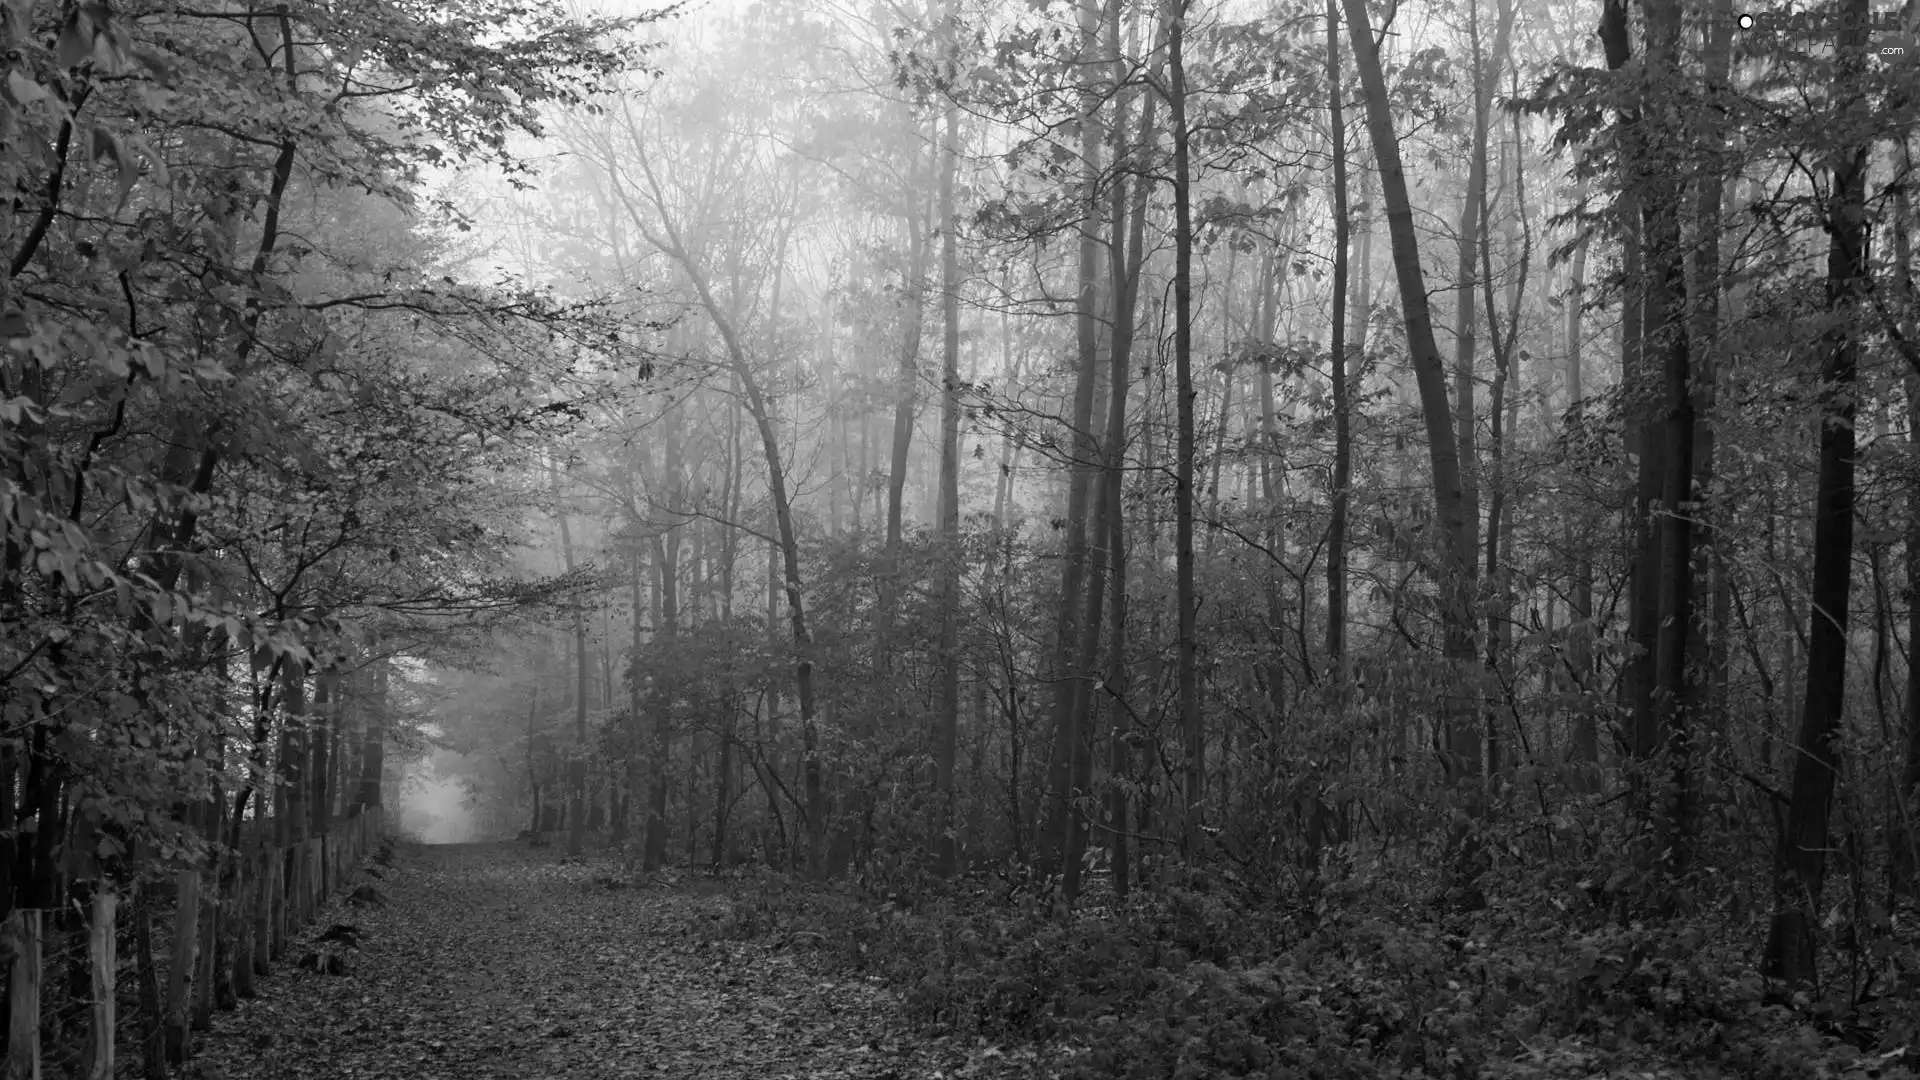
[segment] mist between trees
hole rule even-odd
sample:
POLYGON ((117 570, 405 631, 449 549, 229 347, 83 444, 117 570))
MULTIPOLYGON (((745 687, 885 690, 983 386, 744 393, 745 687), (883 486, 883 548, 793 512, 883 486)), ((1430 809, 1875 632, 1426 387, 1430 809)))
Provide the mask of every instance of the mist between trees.
MULTIPOLYGON (((1051 0, 831 6, 792 0, 597 14, 479 0, 435 6, 294 2, 270 8, 13 4, 1 16, 0 167, 19 196, 4 219, 0 367, 0 906, 13 944, 9 1076, 46 1057, 110 1076, 117 1024, 151 1076, 187 1060, 192 1029, 252 990, 245 912, 277 902, 248 875, 314 873, 407 824, 766 886, 770 874, 864 909, 1059 927, 1056 960, 1088 920, 1133 928, 1114 965, 1151 970, 1179 940, 1171 982, 1092 987, 1066 967, 1035 984, 1059 1017, 1117 1017, 1212 971, 1322 987, 1353 925, 1386 935, 1364 963, 1405 964, 1407 1005, 1341 1059, 1438 1073, 1600 1045, 1601 1017, 1639 1017, 1637 1045, 1670 1061, 1836 1067, 1905 1045, 1916 1028, 1914 787, 1920 783, 1920 357, 1912 286, 1911 71, 1877 61, 1884 14, 1849 0, 1746 32, 1730 2, 1051 0), (113 980, 41 978, 41 951, 124 940, 141 990, 116 1019, 113 980), (433 814, 385 813, 405 778, 436 793, 433 814)), ((984 1030, 998 951, 963 955, 931 928, 884 967, 928 1023, 984 1030)), ((1316 1069, 1252 1006, 1233 1033, 1269 1049, 1194 1067, 1316 1069)), ((1000 1019, 1002 1035, 1094 1039, 1093 1029, 1000 1019)), ((1118 1041, 1115 1058, 1178 1064, 1189 1051, 1118 1041)))

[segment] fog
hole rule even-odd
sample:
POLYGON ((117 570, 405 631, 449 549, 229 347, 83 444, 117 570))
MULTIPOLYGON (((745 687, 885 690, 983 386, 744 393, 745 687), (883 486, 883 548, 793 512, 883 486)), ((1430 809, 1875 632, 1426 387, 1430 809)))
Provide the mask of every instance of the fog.
POLYGON ((472 842, 480 837, 467 786, 457 775, 450 775, 440 767, 442 757, 452 758, 456 756, 442 752, 411 765, 403 780, 400 796, 400 822, 403 833, 428 844, 446 844, 472 842))

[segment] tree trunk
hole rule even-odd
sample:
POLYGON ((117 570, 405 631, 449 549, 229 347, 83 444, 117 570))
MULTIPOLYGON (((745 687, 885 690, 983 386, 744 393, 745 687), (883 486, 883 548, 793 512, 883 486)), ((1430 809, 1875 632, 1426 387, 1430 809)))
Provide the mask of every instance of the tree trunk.
POLYGON ((1346 136, 1343 103, 1344 88, 1339 57, 1339 14, 1337 0, 1327 0, 1326 62, 1329 92, 1334 226, 1330 366, 1335 441, 1327 546, 1328 607, 1326 646, 1336 685, 1344 687, 1346 670, 1345 639, 1347 576, 1347 537, 1351 474, 1352 441, 1347 366, 1347 320, 1350 232, 1346 136))
POLYGON ((334 657, 315 676, 312 715, 314 726, 311 733, 312 755, 312 772, 309 834, 315 836, 326 836, 332 823, 332 796, 339 764, 333 752, 337 745, 341 716, 339 659, 334 657))
MULTIPOLYGON (((1095 672, 1099 670, 1099 648, 1106 612, 1113 537, 1124 532, 1120 482, 1124 450, 1126 404, 1138 282, 1142 257, 1147 188, 1144 170, 1133 181, 1133 219, 1129 224, 1126 183, 1116 178, 1110 196, 1109 294, 1112 298, 1105 431, 1099 445, 1100 471, 1090 527, 1086 607, 1079 629, 1075 666, 1083 684, 1075 702, 1070 791, 1083 799, 1092 793, 1093 740, 1097 710, 1095 672)), ((1061 896, 1069 906, 1078 899, 1081 862, 1087 842, 1086 815, 1077 803, 1065 819, 1065 852, 1061 896)), ((1117 116, 1109 130, 1114 144, 1112 159, 1116 164, 1126 157, 1127 100, 1123 97, 1116 106, 1117 116)), ((1112 68, 1118 76, 1121 52, 1117 9, 1109 8, 1107 29, 1112 68)), ((1153 135, 1151 102, 1142 107, 1141 146, 1153 135)))
MULTIPOLYGON (((1480 498, 1479 493, 1475 392, 1476 326, 1479 251, 1484 242, 1483 210, 1486 201, 1488 147, 1493 85, 1504 59, 1504 40, 1497 42, 1490 60, 1481 53, 1478 0, 1468 0, 1468 32, 1472 55, 1473 117, 1469 148, 1468 172, 1457 241, 1454 382, 1455 429, 1458 440, 1469 547, 1477 543, 1480 498)), ((1502 18, 1497 37, 1504 39, 1511 23, 1502 18)))
MULTIPOLYGON (((650 872, 664 866, 668 829, 667 815, 671 762, 674 751, 671 708, 674 691, 671 677, 659 672, 654 679, 652 699, 652 744, 650 756, 647 829, 643 850, 643 868, 650 872)), ((653 553, 660 618, 656 640, 668 654, 676 647, 680 625, 679 570, 680 539, 675 528, 653 538, 653 553)), ((666 471, 661 483, 668 493, 671 511, 677 511, 678 472, 680 464, 675 433, 669 430, 666 471)))
MULTIPOLYGON (((152 883, 137 883, 135 887, 133 920, 138 1004, 142 1019, 142 1074, 149 1080, 167 1080, 167 1070, 163 1047, 163 1014, 152 937, 152 883)), ((23 1074, 13 1074, 12 1080, 24 1080, 23 1074)), ((37 1038, 33 1042, 37 1069, 37 1038)), ((15 1016, 19 1015, 16 1003, 15 1016)))
MULTIPOLYGON (((1002 433, 1003 442, 1000 463, 996 473, 992 523, 996 544, 1005 539, 1002 535, 1008 524, 1008 507, 1020 455, 1025 445, 1027 426, 1021 423, 1002 433)), ((1017 393, 1021 381, 1024 352, 1018 357, 1013 355, 1010 313, 1003 308, 1000 320, 1003 364, 1008 394, 1017 393)))
POLYGON ((954 774, 958 734, 960 686, 959 624, 961 603, 960 572, 961 559, 958 482, 960 409, 958 364, 960 335, 958 294, 961 286, 957 250, 957 219, 954 188, 959 136, 958 107, 950 104, 946 112, 939 187, 942 243, 943 356, 939 513, 940 533, 943 543, 941 580, 940 677, 938 732, 935 744, 935 784, 940 805, 935 850, 935 873, 951 878, 959 869, 956 837, 954 774))
MULTIPOLYGON (((1593 665, 1593 562, 1587 544, 1576 539, 1571 518, 1563 528, 1563 543, 1573 561, 1569 601, 1570 621, 1567 634, 1570 678, 1574 691, 1590 691, 1593 665)), ((1570 263, 1564 300, 1566 319, 1566 369, 1567 409, 1569 414, 1585 408, 1582 363, 1585 269, 1590 239, 1582 232, 1570 263)), ((1570 786, 1578 793, 1591 794, 1600 788, 1596 771, 1599 760, 1598 712, 1582 693, 1574 706, 1570 752, 1571 772, 1570 786)), ((1586 189, 1584 183, 1577 189, 1576 204, 1585 203, 1586 189)))
MULTIPOLYGON (((1713 487, 1718 369, 1722 347, 1720 343, 1721 245, 1722 208, 1728 188, 1722 161, 1727 134, 1716 118, 1695 118, 1692 137, 1698 145, 1700 169, 1694 180, 1691 236, 1685 246, 1692 252, 1688 311, 1693 383, 1697 386, 1692 489, 1703 501, 1713 487)), ((1728 576, 1716 527, 1702 523, 1694 528, 1692 562, 1707 571, 1698 584, 1695 606, 1705 605, 1709 618, 1692 620, 1688 653, 1697 661, 1707 661, 1701 686, 1692 695, 1699 701, 1699 720, 1715 733, 1726 730, 1728 576)), ((1732 0, 1712 0, 1701 61, 1709 95, 1724 94, 1730 77, 1734 15, 1732 0)), ((1704 523, 1710 514, 1699 511, 1688 516, 1704 523)))
MULTIPOLYGON (((1036 873, 1048 878, 1061 869, 1062 847, 1071 814, 1072 767, 1077 750, 1076 724, 1086 679, 1073 667, 1083 605, 1088 548, 1087 521, 1095 461, 1099 448, 1091 427, 1097 381, 1098 254, 1100 209, 1096 194, 1101 172, 1101 97, 1089 86, 1081 95, 1081 162, 1089 201, 1079 233, 1076 322, 1077 370, 1071 424, 1073 456, 1068 483, 1068 503, 1062 554, 1062 582, 1050 670, 1054 743, 1048 770, 1047 800, 1035 849, 1036 873)), ((1084 51, 1090 65, 1099 62, 1100 0, 1082 0, 1078 8, 1084 51)))
MULTIPOLYGON (((1626 636, 1631 646, 1622 662, 1617 683, 1619 701, 1629 716, 1625 741, 1630 755, 1640 759, 1653 753, 1655 738, 1652 701, 1653 667, 1657 634, 1657 599, 1654 576, 1658 560, 1656 537, 1647 524, 1658 484, 1658 441, 1653 435, 1639 388, 1644 383, 1642 338, 1645 323, 1642 304, 1641 223, 1637 185, 1627 181, 1617 197, 1614 210, 1621 231, 1622 301, 1620 344, 1626 432, 1625 443, 1629 456, 1637 461, 1636 481, 1629 492, 1631 552, 1626 590, 1629 608, 1626 636)), ((1603 0, 1598 33, 1609 70, 1619 72, 1633 57, 1627 0, 1603 0)), ((1630 160, 1637 139, 1638 111, 1631 106, 1620 109, 1618 138, 1630 160)))
POLYGON ((1845 693, 1854 511, 1856 376, 1860 350, 1858 334, 1859 308, 1870 282, 1866 246, 1866 186, 1869 150, 1863 116, 1867 0, 1844 0, 1834 80, 1835 130, 1855 133, 1853 144, 1839 147, 1829 161, 1832 174, 1826 217, 1830 237, 1826 299, 1832 326, 1821 371, 1819 456, 1814 525, 1813 577, 1805 695, 1787 821, 1776 864, 1775 906, 1763 968, 1766 975, 1792 988, 1815 981, 1817 948, 1816 936, 1828 846, 1829 816, 1840 763, 1838 744, 1845 693))
POLYGON ((768 492, 776 527, 772 590, 784 582, 792 637, 796 695, 800 709, 809 836, 809 870, 817 877, 824 867, 825 795, 813 679, 813 642, 805 605, 798 544, 782 451, 775 428, 774 412, 732 314, 716 298, 705 268, 672 216, 658 177, 643 157, 638 163, 658 220, 657 227, 642 214, 639 203, 623 190, 618 195, 630 218, 650 243, 681 268, 722 341, 727 363, 745 396, 747 410, 759 434, 768 475, 768 492))
MULTIPOLYGON (((568 756, 569 795, 566 851, 569 856, 579 856, 584 852, 586 787, 588 661, 585 617, 577 597, 573 604, 572 620, 575 645, 575 685, 574 689, 575 741, 568 756)), ((549 478, 556 503, 554 512, 560 537, 564 571, 570 576, 575 572, 576 564, 567 513, 563 503, 558 467, 551 459, 548 464, 549 478)))
POLYGON ((236 844, 234 879, 234 907, 230 915, 234 939, 230 959, 230 979, 236 1001, 232 1005, 223 1004, 223 1009, 237 1007, 238 999, 253 999, 259 995, 254 976, 255 932, 257 921, 259 883, 257 871, 258 856, 236 844))
MULTIPOLYGON (((738 714, 743 698, 736 692, 726 695, 721 735, 720 769, 715 796, 715 829, 714 844, 716 873, 725 866, 733 793, 738 714)), ((742 419, 738 393, 733 393, 729 410, 728 457, 723 505, 726 521, 739 520, 743 468, 742 419)), ((733 616, 733 594, 739 539, 738 531, 727 530, 722 543, 719 570, 720 583, 719 615, 722 625, 731 625, 733 616)))
MULTIPOLYGON (((1108 517, 1108 538, 1112 599, 1109 620, 1108 661, 1104 687, 1111 701, 1109 826, 1112 831, 1110 869, 1115 896, 1125 898, 1130 891, 1130 843, 1129 802, 1126 785, 1132 779, 1131 724, 1126 702, 1130 671, 1127 658, 1126 529, 1123 496, 1123 471, 1116 467, 1106 475, 1107 498, 1115 510, 1108 517)), ((1124 432, 1125 394, 1115 394, 1110 403, 1109 435, 1117 428, 1124 432)), ((1121 380, 1122 364, 1115 362, 1113 378, 1121 380)))
MULTIPOLYGON (((275 889, 279 879, 279 859, 266 831, 262 829, 259 837, 262 849, 255 857, 257 881, 253 922, 253 955, 251 959, 254 975, 270 974, 275 947, 273 930, 275 889)), ((146 919, 136 901, 136 923, 146 919)), ((143 995, 142 1010, 147 1009, 143 995)), ((144 992, 145 973, 141 977, 144 992)))
MULTIPOLYGON (((1687 647, 1692 631, 1692 487, 1696 413, 1686 321, 1686 255, 1680 230, 1684 191, 1679 172, 1689 164, 1648 143, 1638 166, 1644 170, 1642 210, 1649 276, 1648 321, 1659 330, 1655 341, 1663 375, 1662 444, 1659 604, 1654 703, 1657 736, 1669 757, 1670 783, 1661 815, 1670 873, 1685 873, 1691 858, 1693 804, 1690 729, 1695 706, 1687 647)), ((1672 95, 1660 89, 1680 84, 1680 0, 1649 3, 1647 67, 1652 80, 1654 131, 1684 131, 1690 122, 1672 95)))
POLYGON ((189 1055, 189 1008, 199 931, 201 875, 196 869, 176 873, 176 906, 165 1010, 165 1055, 170 1065, 182 1065, 189 1055))
MULTIPOLYGON (((1909 898, 1914 894, 1915 863, 1920 861, 1920 844, 1914 818, 1920 811, 1920 484, 1910 488, 1906 507, 1909 515, 1905 545, 1907 587, 1909 591, 1905 750, 1897 812, 1900 816, 1896 837, 1896 864, 1906 871, 1895 882, 1909 898)), ((1905 382, 1908 409, 1909 445, 1913 468, 1920 472, 1920 374, 1908 372, 1905 382)), ((1912 212, 1903 209, 1899 235, 1903 234, 1912 212)), ((1901 262, 1909 265, 1910 253, 1902 252, 1901 262)))
MULTIPOLYGON (((203 873, 203 900, 199 920, 199 948, 196 954, 190 1005, 190 1027, 193 1032, 211 1031, 215 991, 223 973, 224 946, 222 940, 223 921, 220 916, 224 905, 225 859, 215 848, 203 873)), ((216 821, 208 829, 210 842, 217 844, 219 837, 216 821)), ((209 817, 217 816, 218 803, 209 806, 209 817)))
MULTIPOLYGON (((1391 102, 1362 0, 1342 0, 1366 99, 1368 122, 1386 206, 1390 240, 1427 437, 1436 516, 1445 546, 1445 562, 1435 573, 1440 582, 1446 654, 1463 676, 1475 662, 1472 600, 1475 559, 1446 384, 1446 367, 1434 338, 1431 310, 1424 282, 1403 164, 1392 124, 1391 102)), ((1467 789, 1477 780, 1479 758, 1475 717, 1453 691, 1446 691, 1441 704, 1449 734, 1449 776, 1467 789)))
MULTIPOLYGON (((648 546, 646 540, 636 534, 632 543, 629 586, 632 620, 627 676, 627 718, 626 807, 622 816, 625 833, 623 840, 630 839, 634 828, 645 828, 639 822, 639 802, 645 781, 645 763, 650 756, 642 752, 645 730, 640 660, 642 653, 647 610, 648 546)), ((637 530, 640 526, 637 517, 630 525, 637 530)))
MULTIPOLYGON (((1144 257, 1145 222, 1151 186, 1146 164, 1155 134, 1155 96, 1147 95, 1142 102, 1140 122, 1134 148, 1137 167, 1132 177, 1131 210, 1126 206, 1127 184, 1116 181, 1111 195, 1112 237, 1110 272, 1115 292, 1114 332, 1110 350, 1108 379, 1111 389, 1105 432, 1101 498, 1106 531, 1103 538, 1111 577, 1108 652, 1104 690, 1110 702, 1108 825, 1111 831, 1110 871, 1116 896, 1125 897, 1130 888, 1129 802, 1125 785, 1131 774, 1131 728, 1126 700, 1129 678, 1127 658, 1126 531, 1124 491, 1128 383, 1136 325, 1137 300, 1144 257)), ((1117 79, 1125 74, 1120 48, 1119 4, 1109 12, 1112 65, 1117 79)), ((1115 161, 1123 154, 1124 112, 1115 129, 1115 161)), ((1172 24, 1162 19, 1163 32, 1170 33, 1172 24)))
POLYGON ((1190 193, 1189 131, 1187 127, 1186 78, 1183 49, 1188 0, 1167 0, 1172 6, 1168 51, 1170 112, 1174 153, 1173 196, 1175 213, 1174 346, 1177 420, 1175 498, 1177 642, 1176 663, 1180 726, 1183 733, 1185 784, 1183 843, 1189 856, 1199 852, 1204 801, 1204 734, 1197 660, 1196 592, 1193 541, 1194 411, 1191 296, 1193 232, 1190 193))
POLYGON ((1365 210, 1354 215, 1358 226, 1357 277, 1352 290, 1353 296, 1348 305, 1351 315, 1351 329, 1348 335, 1349 350, 1352 356, 1364 360, 1370 327, 1372 290, 1372 255, 1375 171, 1364 166, 1361 171, 1360 205, 1365 210))
POLYGON ((748 412, 758 427, 768 464, 769 494, 774 506, 787 605, 795 653, 796 694, 800 710, 804 757, 803 768, 809 837, 808 863, 810 876, 819 879, 824 873, 826 811, 823 769, 820 761, 812 669, 813 644, 804 604, 798 545, 784 469, 771 417, 760 387, 735 343, 729 342, 729 353, 736 357, 735 370, 747 395, 748 412))
MULTIPOLYGON (((1061 901, 1069 907, 1077 901, 1087 837, 1086 815, 1079 800, 1090 794, 1093 717, 1095 710, 1094 685, 1100 635, 1105 611, 1108 554, 1107 541, 1111 533, 1111 518, 1118 510, 1110 502, 1104 471, 1092 493, 1092 508, 1088 529, 1089 543, 1085 589, 1086 605, 1077 624, 1077 639, 1074 650, 1074 680, 1079 686, 1073 698, 1067 783, 1068 798, 1061 803, 1061 816, 1049 825, 1062 847, 1061 901)), ((1124 393, 1124 384, 1109 388, 1107 415, 1111 415, 1113 398, 1124 393)), ((1098 453, 1104 462, 1114 451, 1103 439, 1098 453)))
POLYGON ((284 848, 304 841, 310 821, 307 808, 306 747, 307 720, 306 716, 305 661, 289 661, 283 665, 282 720, 278 760, 280 811, 276 823, 276 846, 284 848))
MULTIPOLYGON (((1489 776, 1501 776, 1507 769, 1507 754, 1500 731, 1503 712, 1513 709, 1514 675, 1511 650, 1514 595, 1510 579, 1512 532, 1506 511, 1507 480, 1505 472, 1507 441, 1518 426, 1519 393, 1513 388, 1522 376, 1517 346, 1526 279, 1530 269, 1530 246, 1515 253, 1514 221, 1525 212, 1523 148, 1518 128, 1512 145, 1502 141, 1501 190, 1507 191, 1510 177, 1517 204, 1506 216, 1503 232, 1512 279, 1508 287, 1508 324, 1503 336, 1496 302, 1490 242, 1481 246, 1481 279, 1495 372, 1489 403, 1489 490, 1484 572, 1496 592, 1489 599, 1487 665, 1505 689, 1504 701, 1493 703, 1487 711, 1485 761, 1489 776)), ((1494 72, 1498 72, 1514 6, 1509 2, 1502 2, 1494 72)))
POLYGON ((543 777, 538 756, 540 741, 537 726, 539 687, 537 682, 530 690, 526 729, 526 761, 532 813, 529 830, 536 845, 543 843, 546 826, 546 818, 542 799, 543 777))
MULTIPOLYGON (((919 357, 925 317, 925 290, 927 271, 927 227, 919 216, 917 201, 906 214, 909 259, 905 292, 912 310, 907 313, 906 338, 899 357, 886 512, 886 535, 882 563, 875 645, 881 671, 890 670, 893 632, 901 587, 899 559, 903 533, 903 499, 909 465, 916 399, 918 395, 919 357)), ((916 161, 911 175, 918 179, 919 165, 916 161)))
MULTIPOLYGON (((1245 504, 1249 513, 1257 506, 1264 507, 1260 536, 1270 553, 1259 568, 1259 585, 1266 607, 1267 639, 1263 644, 1267 654, 1265 703, 1269 712, 1264 718, 1268 731, 1278 733, 1286 707, 1286 617, 1281 598, 1281 569, 1285 562, 1286 532, 1281 526, 1282 502, 1279 457, 1282 451, 1272 364, 1263 360, 1255 365, 1254 389, 1258 396, 1261 453, 1257 454, 1258 497, 1250 490, 1245 504)), ((1266 246, 1258 279, 1257 339, 1265 349, 1275 349, 1277 311, 1286 280, 1285 246, 1296 242, 1296 215, 1290 205, 1284 216, 1280 242, 1266 246)))
MULTIPOLYGON (((1488 262, 1488 162, 1493 93, 1506 60, 1515 10, 1511 3, 1503 3, 1497 15, 1495 38, 1490 55, 1481 54, 1478 0, 1469 0, 1469 33, 1473 56, 1473 117, 1466 189, 1458 241, 1456 342, 1454 375, 1456 433, 1460 443, 1460 461, 1469 546, 1478 545, 1481 493, 1476 400, 1477 327, 1476 306, 1483 271, 1490 273, 1488 262)), ((1492 505, 1487 528, 1488 546, 1487 573, 1491 577, 1497 570, 1499 491, 1490 496, 1492 505)), ((1499 745, 1490 718, 1485 740, 1472 751, 1490 772, 1498 770, 1499 745)), ((1496 443, 1499 437, 1501 401, 1490 403, 1490 418, 1496 443)), ((1498 645, 1490 642, 1488 671, 1495 669, 1498 645)), ((1489 312, 1489 333, 1498 335, 1489 312)))
MULTIPOLYGON (((1893 826, 1890 830, 1890 883, 1893 896, 1910 898, 1920 893, 1920 830, 1916 829, 1916 814, 1920 814, 1920 485, 1912 485, 1907 498, 1908 521, 1904 544, 1908 603, 1907 673, 1904 757, 1896 797, 1892 806, 1893 826)), ((1906 183, 1893 184, 1895 214, 1892 226, 1896 299, 1908 316, 1901 321, 1900 332, 1910 342, 1914 337, 1914 287, 1911 231, 1914 221, 1912 197, 1906 183)), ((1904 382, 1909 428, 1910 467, 1920 476, 1920 365, 1911 365, 1904 382)), ((1900 142, 1902 175, 1912 176, 1910 145, 1904 137, 1900 142)))
POLYGON ((363 742, 360 757, 361 771, 356 805, 363 812, 382 806, 382 783, 384 767, 384 750, 388 713, 388 696, 391 662, 384 658, 373 662, 372 689, 364 708, 363 742))
MULTIPOLYGON (((1632 493, 1630 531, 1633 555, 1629 568, 1627 637, 1632 647, 1622 666, 1618 689, 1629 715, 1628 749, 1639 760, 1652 756, 1658 748, 1659 729, 1654 700, 1659 628, 1659 534, 1650 518, 1661 487, 1666 442, 1654 418, 1643 338, 1647 325, 1661 326, 1649 310, 1642 251, 1645 229, 1641 179, 1631 176, 1624 181, 1616 205, 1622 236, 1623 297, 1621 331, 1622 383, 1626 393, 1627 450, 1637 461, 1636 479, 1632 493)), ((1633 56, 1627 0, 1604 0, 1599 31, 1609 70, 1619 72, 1633 56)), ((1622 109, 1618 122, 1624 158, 1630 169, 1643 159, 1640 109, 1632 106, 1622 109)))
MULTIPOLYGON (((1209 472, 1206 522, 1216 524, 1220 522, 1219 507, 1220 478, 1225 457, 1225 442, 1232 421, 1235 387, 1239 380, 1234 351, 1240 344, 1237 338, 1224 343, 1227 358, 1220 376, 1222 389, 1216 419, 1213 444, 1208 465, 1209 472)), ((1219 534, 1219 530, 1209 529, 1205 543, 1205 552, 1210 554, 1219 534)), ((1223 315, 1228 315, 1233 291, 1230 285, 1225 288, 1226 295, 1223 299, 1223 315)), ((1228 282, 1232 281, 1234 256, 1238 253, 1230 248, 1228 282)))

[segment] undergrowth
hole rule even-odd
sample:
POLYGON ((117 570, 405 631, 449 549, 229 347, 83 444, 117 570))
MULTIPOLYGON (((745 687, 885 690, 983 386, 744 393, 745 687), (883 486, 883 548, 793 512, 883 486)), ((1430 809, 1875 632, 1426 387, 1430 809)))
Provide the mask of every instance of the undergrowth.
POLYGON ((1804 1077, 1891 1078, 1916 1076, 1920 1033, 1920 951, 1893 921, 1877 953, 1883 976, 1851 1001, 1771 1000, 1753 965, 1759 947, 1756 918, 1702 880, 1702 902, 1657 919, 1631 920, 1614 881, 1495 864, 1485 875, 1486 905, 1469 912, 1435 902, 1437 881, 1408 867, 1375 863, 1297 877, 1289 887, 1253 888, 1232 872, 1164 867, 1123 903, 1096 893, 1069 914, 1016 877, 872 891, 800 888, 771 877, 736 897, 731 932, 741 937, 775 933, 825 949, 838 966, 885 979, 901 992, 910 1019, 923 1030, 1003 1043, 1025 1042, 1070 1048, 1071 1077, 1580 1077, 1615 1074, 1796 1080, 1804 1077))

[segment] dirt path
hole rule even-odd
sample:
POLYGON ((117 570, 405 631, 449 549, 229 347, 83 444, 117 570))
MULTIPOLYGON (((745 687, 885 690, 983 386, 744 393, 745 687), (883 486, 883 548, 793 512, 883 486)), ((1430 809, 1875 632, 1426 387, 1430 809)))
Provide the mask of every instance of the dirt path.
MULTIPOLYGON (((378 907, 335 908, 304 937, 314 937, 335 922, 353 923, 361 933, 347 975, 324 975, 283 964, 263 984, 261 997, 215 1019, 216 1030, 201 1037, 195 1065, 208 1080, 283 1080, 300 1077, 454 1080, 629 1077, 663 1078, 910 1078, 975 1074, 965 1050, 919 1039, 902 1029, 897 999, 877 983, 826 974, 812 956, 770 940, 732 941, 716 931, 733 903, 715 891, 607 887, 609 861, 562 864, 556 853, 516 845, 402 847, 395 865, 376 885, 388 902, 378 907)), ((293 962, 307 949, 303 944, 289 950, 293 962)), ((990 1071, 1006 1076, 1003 1058, 990 1071)))

